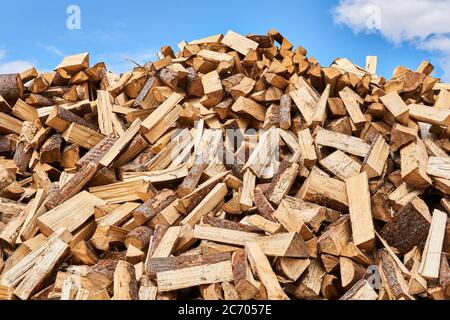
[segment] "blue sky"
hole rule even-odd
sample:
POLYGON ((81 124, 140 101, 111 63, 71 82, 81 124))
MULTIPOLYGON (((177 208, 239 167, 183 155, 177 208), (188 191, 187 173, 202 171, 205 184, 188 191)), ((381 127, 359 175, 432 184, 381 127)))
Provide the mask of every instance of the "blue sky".
MULTIPOLYGON (((405 42, 396 38, 393 23, 401 18, 386 15, 387 29, 371 33, 356 17, 362 17, 356 10, 366 12, 367 6, 373 2, 383 10, 390 10, 389 5, 400 0, 357 0, 327 1, 323 0, 309 1, 290 0, 268 1, 264 0, 190 1, 145 1, 141 0, 113 1, 99 0, 93 1, 81 0, 35 1, 9 1, 3 5, 0 33, 0 72, 35 65, 41 70, 52 70, 61 60, 63 56, 88 51, 91 55, 91 63, 105 60, 112 70, 120 72, 132 67, 125 57, 142 63, 154 59, 154 54, 163 45, 168 44, 174 47, 182 40, 188 41, 233 29, 243 34, 251 33, 260 34, 266 33, 272 27, 277 29, 296 45, 301 45, 325 67, 338 57, 346 57, 363 67, 366 55, 378 55, 378 73, 390 78, 394 68, 400 64, 415 69, 423 59, 429 59, 437 68, 437 76, 443 76, 447 57, 442 48, 422 41, 434 36, 440 32, 444 34, 444 46, 447 29, 431 30, 431 34, 405 36, 405 42), (66 26, 66 21, 69 16, 66 12, 67 7, 73 4, 81 8, 81 30, 69 30, 66 26), (338 18, 336 13, 338 9, 345 11, 338 18)), ((402 3, 421 2, 443 2, 448 5, 448 0, 410 0, 402 3)))

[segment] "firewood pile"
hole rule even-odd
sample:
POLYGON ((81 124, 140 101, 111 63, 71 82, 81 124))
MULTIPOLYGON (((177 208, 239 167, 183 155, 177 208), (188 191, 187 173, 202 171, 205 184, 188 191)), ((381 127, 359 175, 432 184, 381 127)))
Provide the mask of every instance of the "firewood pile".
POLYGON ((433 66, 425 61, 415 70, 397 66, 390 81, 376 74, 377 57, 369 56, 364 69, 341 57, 325 68, 301 47, 296 48, 275 29, 264 35, 243 35, 233 32, 179 44, 178 53, 169 46, 162 47, 157 59, 120 75, 109 72, 103 62, 90 66, 88 53, 66 57, 52 72, 40 73, 34 68, 19 74, 0 75, 0 299, 122 300, 213 299, 237 300, 296 299, 386 300, 443 299, 450 297, 449 245, 450 181, 450 85, 432 76, 433 66))

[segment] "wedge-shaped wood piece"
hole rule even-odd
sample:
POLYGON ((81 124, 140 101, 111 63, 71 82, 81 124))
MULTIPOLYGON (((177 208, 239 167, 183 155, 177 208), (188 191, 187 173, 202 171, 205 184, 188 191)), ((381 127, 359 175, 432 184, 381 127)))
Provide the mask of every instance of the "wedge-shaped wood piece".
POLYGON ((328 177, 319 173, 315 170, 313 170, 303 185, 298 194, 302 200, 319 204, 333 209, 346 211, 348 208, 348 200, 345 183, 339 180, 328 177))
POLYGON ((65 131, 63 135, 62 135, 65 140, 71 143, 75 143, 81 147, 89 150, 93 148, 101 141, 106 137, 104 135, 95 131, 75 123, 72 123, 69 128, 65 131))
POLYGON ((255 50, 258 48, 259 44, 256 42, 237 33, 231 30, 224 36, 224 37, 221 42, 229 47, 234 50, 245 56, 247 55, 250 50, 255 50))
POLYGON ((237 113, 240 114, 244 114, 248 116, 252 117, 259 121, 263 122, 265 120, 266 116, 267 109, 263 106, 252 99, 240 96, 235 102, 232 106, 232 110, 237 113))
POLYGON ((97 171, 97 165, 94 163, 89 163, 84 167, 79 170, 67 183, 58 190, 52 193, 47 197, 45 205, 47 209, 51 210, 77 194, 86 184, 90 181, 97 171))
POLYGON ((393 127, 391 133, 391 150, 396 152, 399 148, 412 141, 414 141, 418 138, 417 131, 416 129, 404 126, 398 123, 396 123, 393 127))
POLYGON ((406 182, 412 186, 419 188, 426 188, 432 184, 431 178, 426 174, 428 159, 428 154, 425 145, 419 138, 416 142, 412 142, 404 147, 400 150, 401 162, 401 173, 402 177, 406 182))
POLYGON ((447 221, 447 214, 441 211, 436 209, 433 214, 432 222, 423 252, 419 271, 420 275, 429 280, 434 280, 439 278, 440 263, 441 259, 443 243, 444 239, 447 221))
POLYGON ((341 151, 338 150, 333 153, 320 161, 320 165, 330 172, 337 176, 339 179, 344 180, 348 178, 358 174, 361 170, 361 165, 350 157, 341 151))
POLYGON ((450 180, 450 158, 448 157, 430 157, 428 163, 427 169, 426 169, 428 174, 434 177, 437 177, 445 179, 450 180))
POLYGON ((256 175, 249 168, 244 174, 243 184, 243 188, 241 192, 241 196, 239 202, 240 205, 243 210, 246 211, 253 207, 254 197, 254 193, 256 182, 256 175))
POLYGON ((328 84, 325 89, 316 105, 315 112, 312 121, 312 123, 318 125, 323 126, 327 116, 327 103, 331 93, 331 89, 332 89, 330 84, 328 84))
POLYGON ((50 275, 60 261, 69 251, 69 245, 62 240, 55 238, 39 256, 35 262, 34 266, 28 271, 21 282, 14 291, 14 294, 22 300, 26 300, 39 289, 39 287, 50 275))
POLYGON ((211 72, 202 76, 202 83, 205 96, 206 94, 206 99, 201 102, 206 107, 212 107, 216 106, 220 101, 221 103, 224 93, 220 77, 217 71, 215 70, 211 72))
POLYGON ((38 218, 38 226, 45 235, 49 236, 59 228, 63 227, 67 228, 70 232, 74 231, 84 224, 89 218, 93 216, 95 206, 101 206, 106 204, 105 201, 90 193, 85 191, 83 191, 61 205, 49 211, 38 218))
POLYGON ((141 122, 138 118, 133 123, 125 132, 114 144, 109 150, 103 157, 100 161, 99 164, 105 167, 109 167, 113 162, 119 155, 127 146, 138 132, 140 128, 141 122))
POLYGON ((315 164, 317 160, 317 156, 314 144, 314 141, 311 135, 311 133, 309 129, 304 129, 298 133, 299 141, 299 145, 301 157, 301 159, 307 168, 311 168, 315 164))
POLYGON ((308 125, 311 125, 313 122, 317 104, 319 99, 315 96, 305 87, 301 87, 299 90, 293 91, 289 93, 296 105, 307 122, 308 125))
POLYGON ((394 300, 406 299, 408 300, 413 299, 408 292, 408 287, 406 282, 399 268, 394 260, 386 249, 382 249, 377 252, 379 260, 379 267, 381 278, 388 295, 389 299, 394 300))
POLYGON ((278 220, 285 229, 290 232, 296 232, 300 234, 303 239, 308 240, 313 238, 313 234, 302 218, 302 211, 291 207, 286 201, 282 201, 277 209, 274 213, 274 217, 278 220))
POLYGON ((310 259, 310 263, 308 267, 306 275, 300 279, 298 285, 295 289, 294 293, 297 298, 302 299, 311 299, 319 297, 322 285, 323 279, 326 274, 326 272, 321 262, 317 259, 310 259))
POLYGON ((367 120, 361 110, 360 105, 358 101, 355 96, 357 96, 357 94, 350 91, 344 91, 344 90, 338 93, 343 102, 348 113, 349 114, 352 121, 355 125, 357 127, 361 127, 365 122, 366 124, 367 120))
POLYGON ((309 252, 307 246, 305 242, 299 233, 291 232, 289 233, 280 233, 275 235, 258 238, 255 242, 260 246, 265 255, 269 256, 280 257, 305 258, 309 257, 309 252))
POLYGON ((233 274, 230 260, 220 262, 206 265, 194 266, 176 270, 157 272, 156 277, 159 292, 167 292, 196 286, 233 280, 233 274))
POLYGON ((380 98, 383 103, 392 115, 400 122, 406 125, 408 124, 409 118, 409 112, 410 114, 408 107, 396 91, 392 91, 392 92, 380 98))
POLYGON ((360 174, 347 179, 346 180, 346 187, 348 198, 350 215, 352 230, 352 235, 353 241, 357 247, 366 250, 372 250, 375 244, 375 238, 373 221, 371 207, 371 198, 369 188, 369 183, 367 173, 364 172, 360 174))
POLYGON ((365 268, 360 265, 356 263, 350 259, 345 257, 339 257, 339 264, 341 283, 342 287, 347 289, 352 287, 357 282, 362 279, 365 273, 365 268))
POLYGON ((285 160, 283 160, 279 167, 277 174, 274 177, 266 193, 268 200, 274 204, 279 205, 282 199, 286 196, 290 190, 298 174, 300 166, 298 164, 285 160))
POLYGON ((179 236, 182 227, 176 226, 168 228, 158 245, 155 249, 152 255, 152 258, 161 258, 170 256, 175 246, 179 236))
POLYGON ((369 152, 362 166, 361 171, 366 172, 369 178, 370 179, 381 176, 385 167, 386 162, 389 156, 389 146, 380 134, 372 144, 369 152))
POLYGON ((89 188, 89 192, 94 195, 107 202, 108 204, 121 203, 129 201, 133 201, 140 200, 138 193, 148 194, 150 196, 154 194, 155 192, 150 182, 146 181, 139 179, 141 180, 135 180, 123 182, 119 182, 107 185, 89 188))
POLYGON ((97 95, 97 102, 98 120, 99 124, 100 132, 105 135, 109 135, 114 134, 113 114, 112 107, 112 98, 109 92, 102 90, 98 90, 97 95))
POLYGON ((182 101, 186 94, 182 93, 175 92, 162 104, 149 116, 142 122, 141 127, 144 132, 151 130, 154 127, 178 104, 182 101))
POLYGON ((68 129, 72 123, 76 123, 80 125, 88 128, 92 130, 97 130, 98 128, 90 122, 87 121, 70 111, 64 108, 59 106, 55 106, 52 110, 47 119, 45 124, 50 127, 62 133, 68 129))
POLYGON ((376 300, 378 299, 378 295, 373 288, 366 279, 361 279, 340 298, 339 300, 376 300))
POLYGON ((262 216, 258 214, 254 214, 256 215, 247 216, 240 222, 243 223, 248 224, 264 231, 269 234, 275 234, 281 231, 282 229, 282 225, 280 224, 267 219, 262 216))
POLYGON ((388 198, 391 205, 395 210, 399 210, 405 206, 422 193, 423 193, 424 189, 421 189, 410 186, 405 182, 404 182, 391 193, 388 198))
POLYGON ((5 134, 14 133, 18 135, 20 135, 22 131, 22 128, 23 122, 19 120, 4 113, 0 113, 0 133, 5 134))
POLYGON ((231 263, 232 261, 233 279, 234 283, 240 299, 245 300, 249 300, 255 297, 255 296, 259 290, 259 282, 254 279, 253 275, 247 260, 246 252, 243 250, 239 250, 233 253, 231 263))
POLYGON ((320 129, 317 134, 316 139, 316 143, 319 145, 330 147, 340 150, 347 153, 361 157, 366 157, 370 150, 370 146, 364 140, 351 136, 323 129, 320 129))
POLYGON ((63 60, 55 69, 56 70, 62 69, 68 73, 73 74, 86 69, 89 67, 89 54, 87 53, 81 53, 79 54, 65 57, 63 60))
POLYGON ((144 224, 146 222, 151 219, 167 207, 175 200, 176 200, 176 196, 174 192, 168 189, 164 189, 148 200, 140 206, 133 211, 133 217, 136 222, 140 225, 144 224))
POLYGON ((260 246, 256 243, 252 242, 248 242, 245 246, 246 252, 248 256, 250 263, 252 267, 256 272, 260 280, 266 289, 267 293, 267 298, 270 300, 290 300, 286 294, 281 287, 275 274, 267 258, 264 254, 260 246))
POLYGON ((265 169, 270 163, 273 159, 274 154, 277 150, 279 143, 279 136, 277 128, 272 128, 264 133, 259 142, 253 151, 243 169, 243 170, 250 169, 257 177, 261 177, 265 169))
POLYGON ((450 126, 450 110, 444 110, 427 106, 425 105, 413 104, 408 106, 409 110, 410 117, 418 121, 435 125, 442 126, 450 126))
POLYGON ((430 227, 430 223, 426 217, 416 207, 414 203, 410 203, 394 214, 393 219, 384 226, 380 233, 380 234, 387 242, 391 246, 397 249, 402 255, 407 253, 412 250, 414 246, 419 245, 426 240, 430 227))
POLYGON ((135 269, 133 265, 125 261, 119 261, 114 272, 114 293, 113 300, 138 300, 138 282, 136 278, 135 269))

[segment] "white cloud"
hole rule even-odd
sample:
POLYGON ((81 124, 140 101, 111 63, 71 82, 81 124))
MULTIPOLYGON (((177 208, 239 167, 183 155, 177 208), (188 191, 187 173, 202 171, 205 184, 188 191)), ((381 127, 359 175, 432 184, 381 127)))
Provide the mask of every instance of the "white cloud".
POLYGON ((60 56, 64 56, 64 54, 60 49, 53 45, 46 45, 39 42, 36 42, 36 45, 42 48, 46 51, 54 54, 60 56))
POLYGON ((5 59, 7 55, 7 51, 4 49, 0 49, 0 74, 19 73, 33 67, 33 63, 29 61, 23 60, 19 60, 5 61, 5 59))
POLYGON ((397 45, 405 42, 412 44, 418 48, 438 54, 440 61, 440 66, 444 72, 443 78, 447 81, 450 81, 450 24, 449 20, 450 4, 450 0, 341 0, 339 4, 333 10, 334 18, 336 23, 347 25, 355 32, 377 32, 390 41, 397 45))
POLYGON ((109 71, 120 73, 128 71, 132 69, 135 65, 131 60, 141 65, 143 65, 148 62, 156 59, 156 51, 152 49, 147 49, 134 52, 120 52, 104 54, 99 54, 94 56, 95 60, 104 61, 109 71))

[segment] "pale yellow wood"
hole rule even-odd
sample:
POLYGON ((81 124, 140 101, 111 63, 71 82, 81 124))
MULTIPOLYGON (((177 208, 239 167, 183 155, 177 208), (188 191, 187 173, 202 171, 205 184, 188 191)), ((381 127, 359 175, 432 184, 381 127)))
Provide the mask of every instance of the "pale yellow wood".
POLYGON ((430 157, 428 163, 427 169, 426 169, 428 174, 434 177, 438 177, 450 180, 450 158, 448 157, 430 157))
POLYGON ((320 129, 317 134, 316 139, 316 143, 320 145, 335 148, 344 152, 352 154, 358 156, 362 157, 366 157, 370 150, 370 146, 363 140, 359 138, 331 131, 324 129, 320 129))
POLYGON ((245 244, 246 250, 250 263, 252 267, 256 272, 260 280, 265 287, 267 292, 267 296, 269 300, 290 300, 286 294, 281 287, 276 275, 273 271, 270 264, 268 259, 264 254, 260 246, 256 243, 249 242, 245 244))
POLYGON ((231 30, 224 36, 224 37, 221 42, 229 47, 245 56, 247 55, 250 50, 255 50, 257 49, 259 45, 258 43, 243 36, 231 30))
POLYGON ((392 115, 400 122, 406 125, 408 124, 409 118, 409 112, 410 114, 408 107, 396 91, 393 91, 388 94, 380 98, 383 103, 392 115))
POLYGON ((429 280, 439 279, 440 264, 444 239, 447 220, 447 214, 437 209, 433 211, 433 216, 431 225, 426 243, 422 256, 422 260, 419 273, 425 278, 429 280))
POLYGON ((339 149, 333 153, 320 161, 321 166, 322 166, 329 171, 338 177, 339 179, 344 180, 355 175, 359 174, 361 170, 361 165, 350 157, 341 151, 339 149))
POLYGON ((371 207, 371 198, 369 188, 369 183, 367 173, 364 172, 360 174, 346 179, 346 183, 352 231, 353 242, 360 248, 366 250, 372 250, 375 244, 375 238, 373 221, 371 207))

